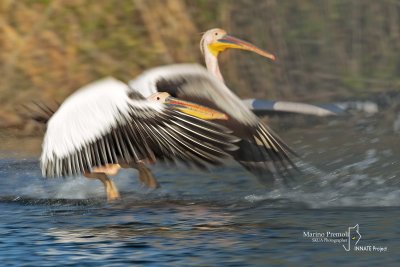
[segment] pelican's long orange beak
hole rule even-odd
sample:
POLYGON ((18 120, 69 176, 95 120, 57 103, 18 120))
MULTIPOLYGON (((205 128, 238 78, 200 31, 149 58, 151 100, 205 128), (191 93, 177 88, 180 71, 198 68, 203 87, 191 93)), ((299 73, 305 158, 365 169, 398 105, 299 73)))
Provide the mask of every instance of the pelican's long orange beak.
POLYGON ((229 35, 226 35, 221 38, 216 41, 217 42, 212 43, 209 47, 212 53, 216 56, 221 52, 229 48, 247 50, 247 51, 251 51, 269 59, 274 60, 277 58, 272 54, 261 49, 250 43, 229 35))
POLYGON ((218 111, 192 102, 186 101, 172 97, 167 97, 165 100, 164 104, 171 106, 185 113, 196 117, 201 119, 208 120, 227 120, 228 116, 225 114, 218 111))

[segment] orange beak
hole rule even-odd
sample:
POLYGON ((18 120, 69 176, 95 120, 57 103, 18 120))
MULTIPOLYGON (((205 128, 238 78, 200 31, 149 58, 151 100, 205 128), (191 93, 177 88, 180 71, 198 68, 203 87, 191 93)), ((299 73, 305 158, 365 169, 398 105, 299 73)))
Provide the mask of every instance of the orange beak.
POLYGON ((261 49, 250 43, 229 35, 225 35, 209 46, 212 53, 216 56, 221 52, 222 52, 227 49, 231 48, 236 49, 240 49, 250 51, 258 54, 264 57, 274 60, 277 58, 274 55, 266 51, 261 49))
POLYGON ((225 114, 213 109, 202 106, 198 104, 171 97, 167 97, 165 100, 164 104, 171 106, 185 113, 196 117, 201 119, 208 120, 227 120, 228 116, 225 114))

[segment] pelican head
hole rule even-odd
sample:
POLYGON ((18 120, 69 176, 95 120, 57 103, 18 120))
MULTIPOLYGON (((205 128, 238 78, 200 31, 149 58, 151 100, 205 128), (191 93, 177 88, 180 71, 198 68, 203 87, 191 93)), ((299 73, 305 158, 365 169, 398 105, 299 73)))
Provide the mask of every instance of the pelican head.
POLYGON ((209 30, 204 33, 200 43, 200 48, 203 54, 205 55, 209 52, 216 57, 222 52, 229 48, 246 50, 251 51, 269 59, 274 60, 276 59, 274 55, 263 50, 248 42, 242 40, 238 38, 228 35, 226 31, 218 28, 213 29, 209 30))
POLYGON ((227 120, 228 116, 223 113, 218 111, 195 103, 172 97, 169 93, 165 92, 159 92, 155 93, 148 98, 149 100, 159 102, 190 115, 206 120, 227 120))

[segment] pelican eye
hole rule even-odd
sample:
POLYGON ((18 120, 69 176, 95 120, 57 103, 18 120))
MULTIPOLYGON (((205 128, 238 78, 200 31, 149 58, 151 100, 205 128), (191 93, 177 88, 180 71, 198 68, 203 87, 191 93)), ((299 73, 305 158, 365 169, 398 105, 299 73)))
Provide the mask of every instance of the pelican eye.
POLYGON ((160 100, 160 97, 157 97, 157 100, 160 100))

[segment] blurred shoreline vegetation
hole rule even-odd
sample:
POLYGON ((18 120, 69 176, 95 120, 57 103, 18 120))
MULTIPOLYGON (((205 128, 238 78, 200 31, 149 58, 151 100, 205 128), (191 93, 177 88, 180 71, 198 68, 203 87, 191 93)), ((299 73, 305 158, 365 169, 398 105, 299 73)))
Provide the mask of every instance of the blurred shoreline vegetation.
POLYGON ((372 0, 358 1, 332 0, 321 1, 309 0, 304 1, 276 0, 255 1, 243 0, 230 1, 226 0, 133 0, 127 1, 111 0, 105 1, 83 0, 43 0, 39 1, 19 0, 1 0, 0 5, 0 127, 29 128, 20 106, 33 100, 45 102, 60 102, 77 89, 92 81, 109 75, 127 81, 149 68, 165 64, 189 62, 203 63, 198 44, 203 31, 215 27, 224 28, 233 35, 249 41, 277 55, 278 61, 272 62, 253 54, 240 51, 229 51, 221 56, 221 67, 229 87, 242 97, 255 97, 298 101, 325 102, 364 97, 377 93, 399 91, 400 79, 400 1, 388 0, 376 1, 372 0))

